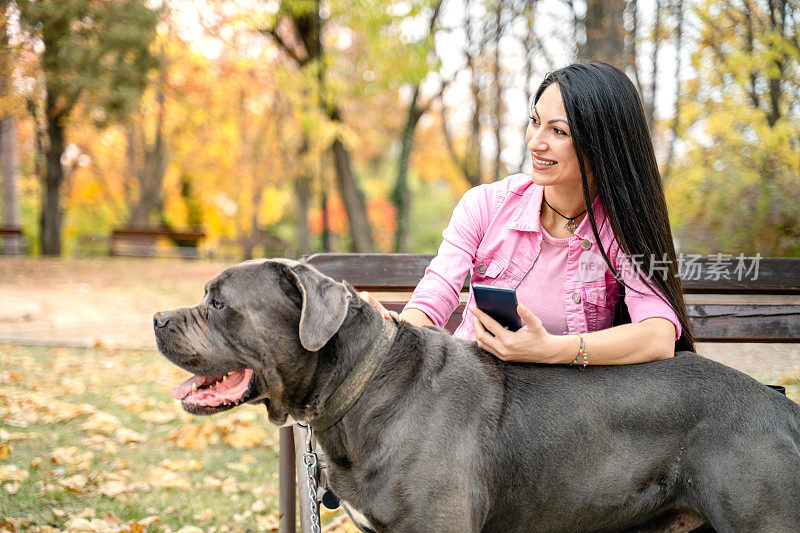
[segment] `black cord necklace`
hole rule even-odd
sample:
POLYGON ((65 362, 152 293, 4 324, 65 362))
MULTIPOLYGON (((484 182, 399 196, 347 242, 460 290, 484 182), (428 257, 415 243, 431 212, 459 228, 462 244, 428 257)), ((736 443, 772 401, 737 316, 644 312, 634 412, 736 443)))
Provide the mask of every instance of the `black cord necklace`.
POLYGON ((565 216, 556 210, 547 202, 546 198, 543 192, 543 199, 546 205, 557 214, 563 218, 567 220, 565 227, 570 233, 574 233, 579 224, 574 220, 586 213, 586 209, 579 214, 574 217, 570 218, 565 216))

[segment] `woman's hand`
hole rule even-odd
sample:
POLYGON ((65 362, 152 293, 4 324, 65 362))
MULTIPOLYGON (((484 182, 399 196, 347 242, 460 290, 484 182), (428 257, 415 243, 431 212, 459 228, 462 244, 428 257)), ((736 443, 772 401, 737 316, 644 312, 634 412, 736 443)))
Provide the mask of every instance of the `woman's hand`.
POLYGON ((543 326, 540 319, 522 304, 518 304, 517 312, 526 324, 516 332, 512 332, 504 328, 490 316, 473 306, 469 307, 473 315, 473 323, 478 346, 505 361, 550 363, 557 362, 558 350, 554 342, 555 336, 548 333, 543 326))
POLYGON ((393 318, 397 319, 398 317, 397 313, 388 310, 372 295, 366 291, 362 291, 359 293, 359 297, 366 301, 378 310, 383 318, 390 320, 393 318))

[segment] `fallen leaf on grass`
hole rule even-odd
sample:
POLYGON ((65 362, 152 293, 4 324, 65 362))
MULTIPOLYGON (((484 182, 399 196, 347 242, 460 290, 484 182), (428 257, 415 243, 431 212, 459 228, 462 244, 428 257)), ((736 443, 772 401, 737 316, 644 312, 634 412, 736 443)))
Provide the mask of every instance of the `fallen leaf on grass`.
POLYGON ((129 491, 129 484, 123 481, 108 481, 100 484, 98 488, 98 492, 103 495, 109 498, 114 498, 129 491))
POLYGON ((203 466, 203 463, 194 459, 177 459, 171 460, 165 459, 160 465, 173 471, 195 471, 202 470, 203 466))
POLYGON ((256 522, 258 530, 273 531, 278 531, 280 523, 279 519, 276 514, 271 514, 267 515, 256 515, 256 522))
POLYGON ((12 495, 17 493, 21 487, 21 484, 18 482, 11 482, 3 484, 3 488, 8 494, 12 495))
POLYGON ((254 513, 260 513, 264 512, 267 508, 267 505, 265 504, 263 500, 256 500, 252 505, 250 510, 254 513))
POLYGON ((188 526, 184 526, 175 532, 176 533, 204 533, 204 530, 200 528, 195 526, 187 525, 188 526))
POLYGON ((262 428, 253 426, 254 427, 242 427, 237 429, 226 435, 223 439, 226 444, 238 449, 245 449, 264 444, 267 438, 267 434, 262 428))
POLYGON ((66 447, 59 447, 54 450, 50 457, 50 462, 57 464, 74 467, 81 470, 88 469, 94 457, 93 452, 89 451, 81 452, 77 446, 70 446, 66 447))
POLYGON ((169 434, 167 440, 171 442, 176 446, 183 449, 202 450, 206 448, 212 441, 215 437, 219 439, 213 424, 206 422, 202 424, 190 424, 184 425, 169 434))
POLYGON ((342 515, 331 522, 329 525, 322 529, 322 533, 357 533, 359 531, 349 519, 347 515, 342 515))
POLYGON ((187 489, 191 488, 191 482, 188 476, 184 475, 178 474, 167 468, 163 467, 156 467, 149 472, 147 480, 150 484, 156 487, 167 488, 187 489))
POLYGON ((203 480, 203 486, 206 488, 217 488, 221 487, 223 483, 220 479, 210 476, 206 476, 203 480))
POLYGON ((94 433, 99 433, 107 435, 111 434, 121 426, 119 419, 113 415, 100 411, 98 411, 90 416, 88 420, 81 425, 81 428, 86 431, 94 433))
POLYGON ((10 432, 4 429, 0 429, 0 440, 7 441, 21 440, 25 440, 39 437, 38 433, 32 432, 10 432))
POLYGON ((32 526, 26 529, 26 533, 60 533, 60 530, 51 526, 46 525, 42 526, 36 525, 37 526, 32 526))
POLYGON ((178 447, 186 449, 201 450, 210 444, 214 444, 221 439, 224 443, 238 449, 245 449, 257 446, 268 446, 272 445, 269 435, 264 429, 252 423, 253 413, 233 416, 213 421, 207 421, 200 424, 190 423, 180 427, 168 435, 168 440, 178 447))
POLYGON ((77 474, 64 479, 58 480, 58 484, 67 489, 76 492, 82 492, 88 483, 88 479, 87 475, 83 474, 77 474))
POLYGON ((135 443, 141 443, 146 441, 147 437, 144 435, 127 428, 122 427, 117 429, 115 433, 115 437, 122 443, 126 444, 135 443))
POLYGON ((240 490, 240 485, 234 477, 227 477, 222 483, 221 488, 223 493, 227 495, 234 494, 240 490))
POLYGON ((21 532, 30 525, 30 520, 25 518, 5 517, 5 519, 0 522, 0 532, 21 532))
POLYGON ((65 525, 65 531, 68 533, 115 533, 118 529, 115 525, 107 522, 101 519, 90 519, 75 517, 67 521, 65 525))
POLYGON ((29 472, 25 469, 10 464, 8 465, 0 465, 0 482, 8 482, 6 481, 15 482, 23 482, 27 480, 29 476, 29 472))
POLYGON ((155 400, 152 398, 144 398, 141 394, 138 388, 134 385, 130 385, 118 390, 117 389, 114 399, 117 403, 121 405, 129 412, 139 413, 146 409, 151 407, 155 404, 155 400))
POLYGON ((13 450, 13 449, 10 445, 6 443, 2 443, 1 445, 0 443, 0 460, 7 459, 11 454, 13 450))
POLYGON ((118 446, 117 443, 102 435, 98 434, 93 434, 81 440, 81 444, 106 453, 112 455, 116 454, 118 450, 118 446))
POLYGON ((145 411, 140 414, 140 418, 146 421, 151 422, 158 424, 164 424, 174 420, 175 416, 176 416, 172 409, 168 410, 164 409, 152 409, 154 410, 145 411))
POLYGON ((80 380, 70 377, 62 377, 59 383, 62 392, 69 394, 80 395, 86 393, 86 384, 80 380))

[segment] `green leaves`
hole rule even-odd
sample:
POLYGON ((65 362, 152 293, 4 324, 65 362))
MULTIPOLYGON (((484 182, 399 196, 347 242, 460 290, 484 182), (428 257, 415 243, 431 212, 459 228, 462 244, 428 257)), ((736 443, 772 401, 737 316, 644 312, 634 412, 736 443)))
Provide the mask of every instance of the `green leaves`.
POLYGON ((35 34, 44 44, 41 62, 48 94, 57 103, 50 113, 68 116, 79 100, 88 99, 106 112, 98 121, 103 125, 108 122, 120 120, 137 105, 146 84, 148 72, 159 66, 158 60, 150 51, 160 10, 149 9, 143 0, 119 0, 112 2, 97 0, 46 0, 42 1, 20 0, 19 5, 23 27, 35 34))

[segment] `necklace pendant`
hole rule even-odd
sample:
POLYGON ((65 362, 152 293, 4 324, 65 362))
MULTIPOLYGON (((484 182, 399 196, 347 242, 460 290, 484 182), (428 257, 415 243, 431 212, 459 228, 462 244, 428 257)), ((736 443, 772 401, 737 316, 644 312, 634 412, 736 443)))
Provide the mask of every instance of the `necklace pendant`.
POLYGON ((571 233, 574 233, 579 224, 577 223, 573 220, 567 220, 569 221, 565 224, 565 228, 571 233))

